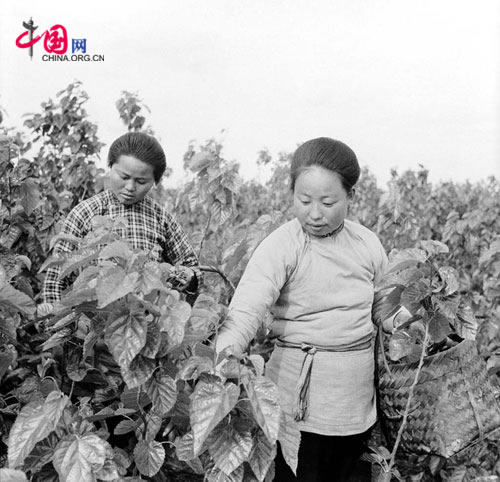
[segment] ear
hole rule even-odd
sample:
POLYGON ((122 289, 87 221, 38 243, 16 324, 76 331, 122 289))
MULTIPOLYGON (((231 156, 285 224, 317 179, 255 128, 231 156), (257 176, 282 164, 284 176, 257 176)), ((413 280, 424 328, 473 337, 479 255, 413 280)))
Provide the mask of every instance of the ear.
POLYGON ((354 187, 349 191, 348 195, 348 199, 351 203, 354 200, 356 192, 356 188, 354 187))

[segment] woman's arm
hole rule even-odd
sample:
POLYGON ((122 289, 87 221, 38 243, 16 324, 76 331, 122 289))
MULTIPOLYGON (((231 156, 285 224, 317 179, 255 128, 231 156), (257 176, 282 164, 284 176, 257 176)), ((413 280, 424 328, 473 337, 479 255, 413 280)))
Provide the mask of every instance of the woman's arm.
POLYGON ((216 346, 218 352, 230 346, 235 354, 243 352, 256 333, 267 311, 269 311, 278 298, 281 290, 285 283, 293 261, 293 255, 290 251, 290 239, 285 240, 275 232, 266 238, 258 247, 250 259, 231 301, 227 317, 218 334, 216 346))
POLYGON ((163 258, 171 264, 187 267, 192 271, 193 275, 187 282, 187 286, 183 287, 186 292, 195 292, 200 285, 203 277, 202 272, 199 268, 199 261, 197 256, 188 239, 186 234, 182 228, 172 215, 166 213, 166 219, 165 228, 167 232, 166 241, 163 253, 163 258))
MULTIPOLYGON (((52 305, 61 300, 61 294, 68 285, 68 279, 58 280, 61 270, 61 266, 54 266, 47 269, 45 278, 43 283, 41 295, 43 304, 47 303, 52 305)), ((72 237, 81 239, 86 235, 84 227, 88 223, 84 213, 79 211, 78 206, 69 213, 64 222, 59 235, 68 235, 72 237)), ((53 249, 53 254, 56 256, 62 253, 68 253, 72 251, 76 248, 75 244, 64 240, 58 240, 53 249)))

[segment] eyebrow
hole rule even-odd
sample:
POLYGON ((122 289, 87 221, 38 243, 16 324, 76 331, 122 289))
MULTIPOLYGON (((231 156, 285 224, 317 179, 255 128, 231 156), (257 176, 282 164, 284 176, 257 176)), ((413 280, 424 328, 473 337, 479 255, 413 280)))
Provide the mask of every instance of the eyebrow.
MULTIPOLYGON (((118 172, 122 175, 129 177, 133 177, 131 175, 123 171, 119 168, 117 168, 118 172)), ((154 177, 152 175, 151 178, 140 176, 142 177, 133 178, 136 180, 143 180, 145 181, 150 179, 154 177)))
MULTIPOLYGON (((327 196, 323 196, 319 199, 323 200, 329 198, 327 199, 336 200, 338 199, 335 196, 331 195, 325 195, 327 196)), ((309 197, 307 198, 313 197, 309 194, 303 193, 298 193, 298 195, 304 197, 309 197)))

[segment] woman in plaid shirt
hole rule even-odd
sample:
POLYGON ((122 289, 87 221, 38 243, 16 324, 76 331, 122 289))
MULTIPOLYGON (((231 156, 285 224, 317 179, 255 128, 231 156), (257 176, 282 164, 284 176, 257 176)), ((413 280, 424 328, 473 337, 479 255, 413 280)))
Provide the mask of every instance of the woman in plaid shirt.
MULTIPOLYGON (((163 207, 147 196, 153 185, 159 182, 166 168, 165 154, 159 142, 151 136, 141 132, 131 132, 120 137, 113 142, 109 150, 108 163, 110 170, 108 189, 78 204, 68 215, 61 230, 61 234, 68 234, 82 239, 91 229, 91 221, 95 216, 124 217, 128 222, 125 237, 135 249, 150 250, 159 246, 161 260, 180 267, 181 277, 184 281, 178 288, 188 293, 196 291, 202 273, 197 269, 198 259, 183 230, 173 217, 163 207)), ((68 281, 58 279, 61 267, 50 267, 47 272, 42 291, 42 302, 38 310, 47 313, 52 311, 54 303, 59 301, 68 281)), ((67 241, 59 240, 54 247, 54 253, 68 252, 73 249, 73 245, 67 241)))

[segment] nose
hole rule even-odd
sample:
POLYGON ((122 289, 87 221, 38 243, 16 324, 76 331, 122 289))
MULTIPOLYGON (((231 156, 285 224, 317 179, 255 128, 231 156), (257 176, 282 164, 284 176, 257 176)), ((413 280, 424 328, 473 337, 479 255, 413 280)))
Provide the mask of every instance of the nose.
POLYGON ((317 204, 315 203, 314 202, 311 206, 309 213, 309 218, 310 216, 311 220, 318 220, 322 218, 322 215, 321 210, 317 204))
POLYGON ((135 192, 135 181, 132 179, 128 179, 125 184, 125 187, 126 191, 131 192, 131 193, 135 192))

